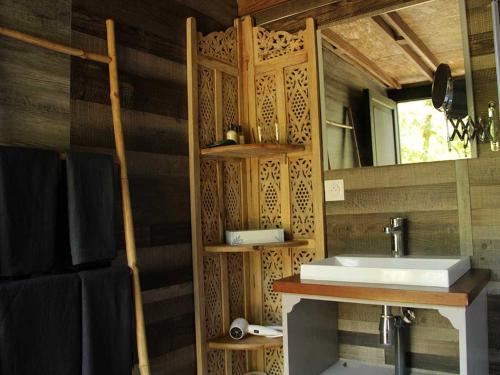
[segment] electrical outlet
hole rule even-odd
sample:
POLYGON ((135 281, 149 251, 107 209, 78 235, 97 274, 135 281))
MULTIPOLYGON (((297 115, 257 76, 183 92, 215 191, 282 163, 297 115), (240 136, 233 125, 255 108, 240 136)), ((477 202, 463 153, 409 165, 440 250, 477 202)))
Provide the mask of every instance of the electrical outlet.
POLYGON ((343 179, 339 179, 335 180, 327 180, 324 182, 325 196, 325 201, 343 201, 345 200, 344 189, 344 183, 343 179))

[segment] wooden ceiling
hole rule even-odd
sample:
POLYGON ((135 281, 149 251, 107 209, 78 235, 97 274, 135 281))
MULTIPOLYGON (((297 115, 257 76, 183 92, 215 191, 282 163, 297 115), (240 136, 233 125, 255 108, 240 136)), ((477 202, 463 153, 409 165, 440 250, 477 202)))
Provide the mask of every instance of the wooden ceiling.
POLYGON ((384 14, 335 25, 327 28, 322 31, 323 38, 329 48, 350 63, 366 71, 385 86, 392 88, 400 88, 404 85, 427 82, 431 82, 436 68, 439 63, 446 63, 450 65, 454 76, 464 76, 464 63, 462 37, 458 0, 435 0, 425 3, 384 14))

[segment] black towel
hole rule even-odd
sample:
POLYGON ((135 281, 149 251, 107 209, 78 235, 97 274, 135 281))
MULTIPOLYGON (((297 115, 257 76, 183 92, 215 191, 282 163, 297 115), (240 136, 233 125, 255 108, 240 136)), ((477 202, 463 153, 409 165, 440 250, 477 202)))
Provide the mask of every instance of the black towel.
POLYGON ((74 265, 102 260, 110 260, 116 258, 116 249, 114 231, 114 205, 113 160, 111 156, 99 154, 77 153, 68 153, 66 162, 67 174, 68 204, 69 227, 72 261, 74 265))
POLYGON ((133 364, 134 336, 134 317, 133 313, 131 279, 129 268, 125 266, 80 272, 82 287, 82 375, 97 375, 101 374, 118 375, 130 375, 133 364))
POLYGON ((59 157, 57 152, 24 148, 0 147, 0 277, 18 276, 42 273, 49 270, 52 266, 54 261, 55 219, 57 200, 57 190, 59 167, 59 157))
POLYGON ((46 276, 31 279, 0 283, 0 375, 45 375, 49 374, 66 375, 81 374, 81 312, 80 281, 77 273, 68 275, 46 276))

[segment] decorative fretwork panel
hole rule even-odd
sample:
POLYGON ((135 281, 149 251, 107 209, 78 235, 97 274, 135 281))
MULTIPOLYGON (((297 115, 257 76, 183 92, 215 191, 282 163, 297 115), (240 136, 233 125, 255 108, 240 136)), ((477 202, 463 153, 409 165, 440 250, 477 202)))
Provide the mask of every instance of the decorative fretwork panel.
POLYGON ((283 272, 283 257, 281 249, 269 249, 262 252, 262 269, 263 307, 263 324, 271 324, 269 325, 281 324, 281 295, 273 290, 273 282, 284 277, 283 272))
POLYGON ((233 230, 242 229, 242 218, 241 195, 241 162, 235 162, 224 162, 223 173, 224 198, 225 220, 225 229, 233 230))
POLYGON ((299 144, 309 144, 311 141, 311 123, 309 99, 309 92, 308 73, 306 65, 302 65, 288 68, 285 69, 286 110, 287 114, 287 135, 288 143, 299 144))
POLYGON ((276 82, 276 78, 274 74, 265 74, 257 77, 255 81, 256 87, 257 125, 261 127, 262 142, 267 143, 276 141, 276 129, 275 125, 277 122, 277 101, 276 82))
POLYGON ((292 231, 293 236, 297 238, 305 238, 312 237, 315 231, 314 224, 313 195, 312 170, 312 163, 310 158, 301 158, 290 159, 289 162, 290 187, 291 201, 292 231))
POLYGON ((245 317, 244 294, 244 282, 243 259, 243 254, 239 253, 228 253, 227 258, 229 297, 230 319, 232 321, 237 318, 245 317))
POLYGON ((315 259, 315 250, 313 249, 293 249, 292 254, 292 266, 293 274, 299 274, 300 272, 300 265, 305 264, 309 263, 315 259))
POLYGON ((198 35, 198 53, 202 56, 210 57, 225 63, 226 63, 236 66, 237 62, 236 30, 232 26, 225 31, 213 32, 205 36, 200 33, 198 35))
POLYGON ((222 107, 223 132, 225 135, 229 128, 230 125, 234 125, 238 123, 238 81, 237 77, 222 73, 222 107))
POLYGON ((292 34, 285 31, 269 31, 261 27, 255 27, 255 41, 257 48, 257 56, 259 61, 265 61, 288 54, 304 50, 304 32, 300 30, 297 34, 292 34))
POLYGON ((245 351, 232 351, 232 375, 243 375, 247 373, 246 364, 246 355, 245 351))
POLYGON ((208 375, 225 375, 224 366, 224 351, 222 350, 212 350, 207 352, 208 371, 208 375))
POLYGON ((220 242, 219 219, 219 203, 217 189, 217 162, 212 160, 205 160, 201 162, 200 173, 200 177, 201 183, 200 187, 201 193, 201 218, 203 241, 207 244, 220 242))
POLYGON ((220 256, 217 255, 204 256, 204 281, 205 303, 206 327, 206 333, 207 339, 218 337, 222 335, 222 304, 221 281, 221 269, 220 256))
POLYGON ((265 350, 265 370, 268 375, 283 375, 283 370, 284 356, 282 348, 271 348, 265 350))
POLYGON ((281 209, 280 170, 280 161, 273 159, 269 160, 261 160, 259 167, 259 176, 260 180, 259 184, 260 188, 260 227, 263 229, 278 228, 282 227, 281 209))
POLYGON ((204 147, 210 143, 214 142, 216 138, 215 111, 215 95, 214 72, 210 69, 200 66, 199 65, 198 74, 198 110, 199 132, 199 137, 200 147, 204 147))

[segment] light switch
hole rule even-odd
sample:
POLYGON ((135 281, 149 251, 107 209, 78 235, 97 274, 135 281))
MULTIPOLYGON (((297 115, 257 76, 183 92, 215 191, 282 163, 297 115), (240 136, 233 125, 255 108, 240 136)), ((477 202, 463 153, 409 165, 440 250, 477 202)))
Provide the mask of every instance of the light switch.
POLYGON ((343 201, 345 200, 344 189, 344 183, 343 179, 338 179, 336 180, 327 180, 324 182, 325 194, 325 200, 328 201, 343 201))

